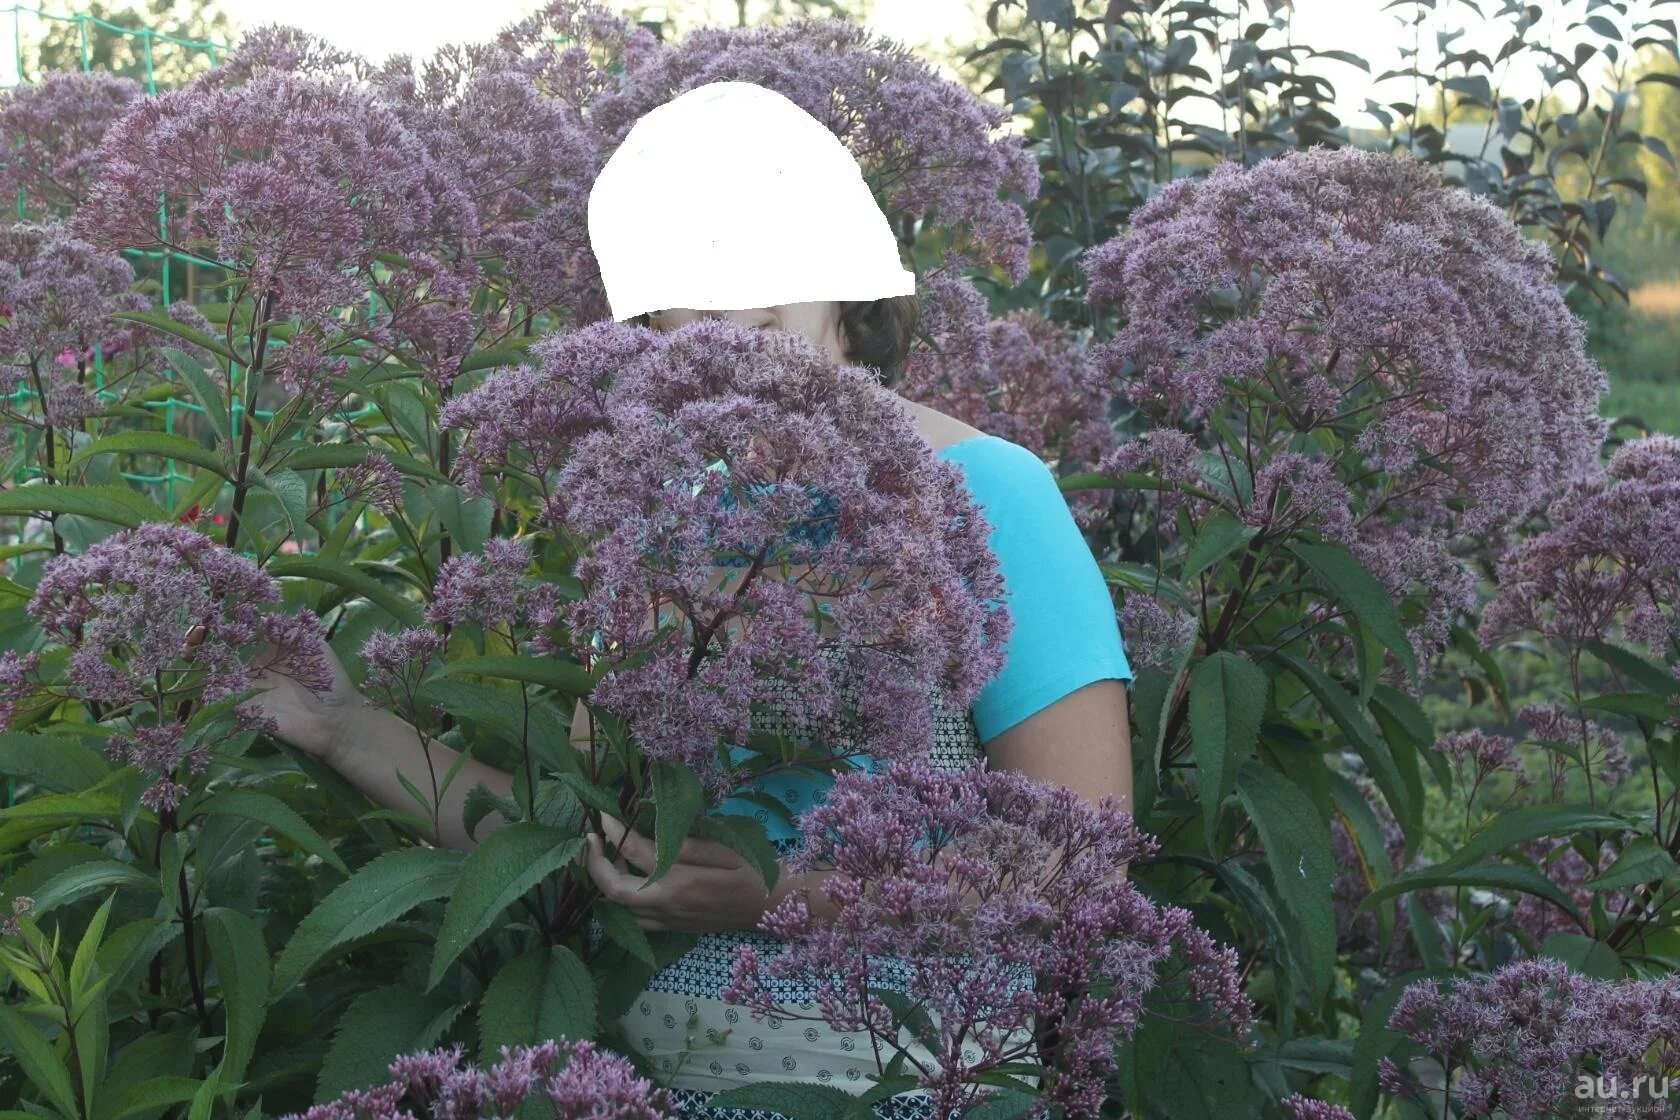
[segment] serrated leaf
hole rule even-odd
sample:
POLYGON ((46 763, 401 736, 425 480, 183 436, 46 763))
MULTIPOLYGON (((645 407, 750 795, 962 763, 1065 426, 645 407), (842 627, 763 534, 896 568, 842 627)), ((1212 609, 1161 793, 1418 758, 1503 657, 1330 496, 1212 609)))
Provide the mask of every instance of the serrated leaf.
POLYGON ((373 932, 398 919, 418 905, 448 896, 460 875, 464 854, 440 848, 412 848, 386 853, 357 870, 351 878, 332 891, 302 920, 275 965, 272 995, 278 997, 301 978, 320 957, 340 945, 373 932))
POLYGON ((139 323, 158 331, 184 340, 209 351, 229 361, 238 361, 237 356, 229 349, 224 341, 188 325, 177 321, 161 311, 124 311, 112 311, 109 317, 139 323))
POLYGON ((483 997, 479 1016, 481 1061, 488 1063, 495 1059, 503 1045, 533 1045, 549 1039, 593 1039, 596 1023, 596 988, 587 968, 571 950, 563 946, 540 946, 498 969, 483 997))
POLYGON ((1269 681, 1263 671, 1246 659, 1228 651, 1218 651, 1205 658, 1191 676, 1189 715, 1193 747, 1197 766, 1207 843, 1214 844, 1215 824, 1222 801, 1233 791, 1238 767, 1251 755, 1264 717, 1269 681))
POLYGON ((441 993, 424 994, 406 985, 395 985, 362 994, 340 1018, 333 1042, 321 1065, 314 1100, 321 1104, 346 1091, 385 1082, 389 1064, 397 1056, 431 1048, 461 1010, 441 993))
POLYGON ((0 515, 23 514, 34 516, 47 512, 82 516, 132 529, 146 522, 172 521, 171 516, 142 494, 125 486, 107 485, 85 486, 29 485, 0 491, 0 515))
POLYGON ((130 1087, 113 1102, 101 1098, 97 1115, 100 1120, 123 1120, 142 1113, 165 1109, 172 1105, 184 1103, 193 1099, 204 1083, 199 1079, 179 1076, 158 1076, 138 1083, 130 1087))
POLYGON ((432 991, 456 958, 491 925, 497 916, 550 874, 572 862, 584 845, 580 837, 527 822, 514 822, 495 831, 466 857, 458 882, 446 908, 425 990, 432 991))
POLYGON ((1649 836, 1639 836, 1630 841, 1622 850, 1613 865, 1603 874, 1584 883, 1582 887, 1592 890, 1620 889, 1643 883, 1653 882, 1680 883, 1680 866, 1670 853, 1649 836))
POLYGON ((289 470, 263 471, 253 465, 248 468, 248 476, 257 486, 273 495, 279 503, 288 526, 288 532, 294 536, 301 535, 308 526, 308 488, 302 477, 294 471, 289 470))
POLYGON ((1582 918, 1571 897, 1544 875, 1530 867, 1507 864, 1484 863, 1476 866, 1444 870, 1434 867, 1420 868, 1400 874, 1359 902, 1359 909, 1367 909, 1392 896, 1433 887, 1484 887, 1497 890, 1511 890, 1548 899, 1578 921, 1582 918))
POLYGON ((750 817, 720 813, 712 816, 703 816, 696 821, 695 835, 726 845, 749 862, 761 874, 767 891, 773 890, 780 874, 780 856, 760 823, 750 817))
POLYGON ((1389 747, 1372 726, 1366 712, 1348 692, 1312 664, 1290 653, 1278 651, 1273 655, 1311 691, 1334 721, 1348 737, 1373 777, 1410 844, 1422 831, 1422 791, 1414 777, 1403 773, 1389 747))
POLYGON ((380 607, 405 626, 418 626, 423 621, 419 604, 403 598, 387 588, 370 574, 345 562, 310 556, 277 557, 267 565, 266 572, 278 578, 301 578, 317 580, 353 593, 380 607))
POLYGON ((10 1006, 0 1004, 0 1049, 8 1050, 25 1075, 67 1119, 77 1117, 78 1111, 69 1075, 63 1063, 45 1040, 41 1031, 10 1006))
POLYGON ((678 860, 683 842, 705 805, 705 796, 696 773, 687 766, 667 761, 658 761, 652 766, 652 780, 656 817, 655 828, 656 864, 649 881, 659 879, 678 860))
POLYGON ((1203 522, 1185 560, 1180 578, 1181 582, 1188 583, 1204 570, 1242 547, 1259 532, 1257 527, 1243 524, 1227 511, 1220 509, 1203 522))
POLYGON ((261 928, 245 913, 221 907, 212 907, 205 911, 205 931, 221 988, 226 1027, 220 1067, 226 1080, 236 1084, 242 1081, 267 1014, 270 979, 270 963, 261 928))
POLYGON ((1309 797, 1287 779, 1257 762, 1245 762, 1238 770, 1236 791, 1259 832, 1277 893, 1287 906, 1281 917, 1291 934, 1292 955, 1306 971, 1313 1006, 1317 1006, 1328 992, 1336 964, 1336 928, 1331 889, 1337 871, 1331 857, 1329 832, 1309 797))
POLYGON ((145 454, 202 467, 224 478, 229 476, 228 467, 218 453, 182 436, 160 432, 128 431, 113 434, 93 440, 75 454, 69 465, 73 466, 92 457, 103 454, 145 454))
POLYGON ((255 821, 292 842, 305 851, 318 857, 343 874, 349 874, 348 867, 320 834, 298 813, 279 799, 253 790, 236 788, 219 791, 201 804, 200 811, 207 815, 227 815, 255 821))
POLYGON ((646 932, 640 927, 631 911, 616 903, 602 898, 596 900, 592 908, 592 914, 601 925, 606 937, 645 964, 652 967, 656 964, 655 952, 646 932))
POLYGON ((542 658, 502 655, 465 657, 450 662, 443 667, 444 676, 477 675, 528 683, 550 688, 569 696, 587 696, 596 683, 592 674, 577 663, 553 657, 542 658))
POLYGON ((109 775, 113 769, 97 752, 72 741, 65 736, 12 731, 0 734, 0 774, 30 782, 59 791, 73 791, 87 788, 109 775))
POLYGON ((1313 571, 1337 600, 1349 608, 1362 625, 1373 632, 1396 656, 1412 677, 1417 675, 1416 654, 1400 622, 1398 613, 1384 586, 1343 546, 1332 544, 1314 544, 1297 541, 1286 546, 1313 571))

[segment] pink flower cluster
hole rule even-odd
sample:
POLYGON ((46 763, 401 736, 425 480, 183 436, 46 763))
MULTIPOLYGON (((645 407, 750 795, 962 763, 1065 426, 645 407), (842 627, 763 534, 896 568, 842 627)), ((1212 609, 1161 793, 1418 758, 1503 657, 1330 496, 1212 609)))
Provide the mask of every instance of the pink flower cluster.
POLYGON ((596 1047, 591 1041, 552 1040, 533 1046, 502 1047, 499 1061, 486 1069, 461 1065, 464 1052, 460 1045, 398 1057, 389 1067, 389 1081, 373 1088, 345 1092, 337 1098, 281 1120, 490 1120, 516 1116, 527 1103, 541 1102, 543 1109, 564 1120, 672 1120, 676 1106, 671 1095, 640 1077, 626 1059, 596 1047))
POLYGON ((498 375, 448 404, 441 423, 467 432, 459 465, 469 486, 491 471, 530 479, 543 499, 541 520, 581 548, 573 572, 585 593, 564 609, 572 655, 587 663, 611 662, 591 701, 626 720, 651 757, 684 761, 721 791, 726 780, 716 762, 720 741, 746 743, 753 703, 768 702, 791 680, 817 718, 855 717, 825 745, 840 752, 914 753, 931 743, 934 689, 950 705, 966 706, 998 668, 1009 621, 1000 607, 1001 577, 986 541, 987 527, 954 465, 933 458, 903 412, 865 369, 837 365, 800 337, 707 319, 667 334, 607 322, 544 340, 533 350, 541 365, 498 375), (858 684, 855 711, 840 711, 847 683, 858 684))
POLYGON ((1121 447, 1107 469, 1133 470, 1154 459, 1172 476, 1218 494, 1238 517, 1272 535, 1311 529, 1349 544, 1395 596, 1419 591, 1427 609, 1411 636, 1421 655, 1441 648, 1455 614, 1473 605, 1474 581, 1447 545, 1455 533, 1499 533, 1544 500, 1557 481, 1585 475, 1595 460, 1606 427, 1596 408, 1607 381, 1584 349, 1584 332, 1553 283, 1551 255, 1484 199, 1445 185, 1430 165, 1357 149, 1316 147, 1245 167, 1223 163, 1204 179, 1177 179, 1137 211, 1126 233, 1086 252, 1092 303, 1119 311, 1125 324, 1094 356, 1153 426, 1189 436, 1121 447))
MULTIPOLYGON (((1465 977, 1447 988, 1435 980, 1421 981, 1406 988, 1387 1025, 1406 1036, 1430 1058, 1454 1072, 1449 1094, 1463 1116, 1488 1116, 1495 1112, 1519 1120, 1575 1114, 1577 1078, 1586 1073, 1614 1080, 1631 1092, 1627 1097, 1593 1102, 1595 1114, 1622 1117, 1651 1116, 1652 1101, 1631 1098, 1635 1076, 1658 1077, 1680 1061, 1680 979, 1670 976, 1661 979, 1609 982, 1582 976, 1560 961, 1543 958, 1516 962, 1487 975, 1465 977)), ((1428 1111, 1439 1111, 1440 1090, 1427 1071, 1422 1080, 1406 1072, 1392 1057, 1382 1060, 1381 1077, 1385 1091, 1418 1099, 1428 1111)))
MULTIPOLYGON (((1064 326, 1029 310, 992 320, 984 297, 965 276, 937 275, 923 282, 921 326, 933 345, 912 348, 898 390, 908 398, 947 413, 979 429, 1030 448, 1065 473, 1077 467, 1094 468, 1116 442, 1109 414, 1112 394, 1105 377, 1089 359, 1085 344, 1064 326)), ((1081 522, 1093 522, 1109 497, 1104 490, 1074 492, 1070 501, 1081 522)))
POLYGON ((1568 643, 1626 638, 1664 651, 1680 634, 1680 616, 1674 612, 1680 600, 1680 438, 1656 435, 1623 445, 1596 476, 1572 482, 1546 509, 1547 528, 1513 546, 1500 560, 1497 595, 1482 614, 1480 635, 1488 642, 1525 630, 1568 643))
POLYGON ((1130 1037, 1144 1013, 1145 998, 1175 979, 1174 997, 1190 997, 1230 1029, 1245 1031, 1253 1015, 1230 950, 1219 948, 1182 908, 1156 906, 1121 874, 1122 867, 1153 856, 1157 846, 1111 798, 1092 808, 1070 790, 1003 770, 942 770, 920 760, 892 763, 879 773, 841 775, 823 803, 800 819, 805 844, 792 859, 792 873, 833 867, 821 890, 837 913, 830 920, 814 920, 804 897, 794 893, 762 919, 761 929, 788 942, 786 950, 765 960, 750 945, 739 948, 727 999, 749 1005, 759 1017, 809 1018, 776 1002, 773 980, 798 979, 815 991, 817 1016, 841 1030, 868 1032, 885 1062, 903 1046, 900 1021, 870 987, 883 975, 928 1017, 924 1058, 909 1053, 907 1069, 929 1093, 938 1116, 976 1099, 986 1076, 1008 1062, 1038 1060, 1044 1068, 1043 1107, 1055 1103, 1072 1116, 1097 1115, 1118 1041, 1130 1037), (1019 1036, 1036 1018, 1057 1024, 1059 1039, 1048 1054, 1019 1036))
MULTIPOLYGON (((182 760, 197 774, 207 765, 210 742, 188 740, 186 726, 177 719, 177 705, 192 698, 210 705, 252 687, 250 647, 261 641, 272 648, 268 666, 322 692, 332 683, 320 623, 312 612, 269 613, 280 600, 278 584, 251 561, 184 525, 151 523, 104 538, 79 555, 63 554, 47 561, 28 609, 47 635, 71 651, 64 679, 78 699, 127 712, 136 729, 113 738, 109 750, 116 760, 134 764, 157 780, 146 796, 154 807, 171 808, 185 789, 171 775, 182 760), (150 712, 146 726, 137 726, 142 709, 150 712)), ((265 726, 254 705, 240 704, 233 711, 236 732, 265 726)))
POLYGON ((0 165, 0 194, 10 200, 21 198, 24 213, 39 221, 68 213, 85 199, 100 169, 96 151, 107 129, 142 96, 138 82, 101 70, 47 73, 38 84, 22 84, 0 91, 0 133, 8 137, 9 151, 0 165))
POLYGON ((943 77, 908 49, 843 19, 800 19, 779 27, 696 29, 673 47, 629 55, 621 85, 600 94, 593 103, 594 120, 614 146, 641 115, 685 91, 710 82, 728 80, 752 82, 781 93, 829 127, 859 161, 891 220, 933 223, 951 234, 959 251, 975 264, 1000 266, 1014 281, 1025 275, 1030 232, 1021 203, 1037 196, 1038 167, 1020 137, 994 134, 1008 121, 1009 112, 974 95, 960 83, 943 77))
MULTIPOLYGON (((18 223, 0 228, 0 307, 7 309, 0 321, 0 396, 23 387, 40 393, 44 422, 57 427, 71 426, 99 409, 92 374, 97 349, 104 360, 133 347, 142 329, 110 320, 111 312, 149 309, 152 301, 133 288, 134 269, 119 254, 102 251, 68 233, 62 222, 43 225, 18 223)), ((17 422, 23 418, 8 402, 0 403, 0 412, 17 422)))

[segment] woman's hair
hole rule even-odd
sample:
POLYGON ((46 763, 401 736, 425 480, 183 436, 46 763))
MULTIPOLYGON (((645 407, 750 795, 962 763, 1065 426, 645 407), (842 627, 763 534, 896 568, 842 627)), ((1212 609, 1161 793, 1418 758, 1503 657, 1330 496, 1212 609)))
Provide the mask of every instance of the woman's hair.
MULTIPOLYGON (((883 383, 890 386, 896 383, 902 374, 903 365, 914 340, 919 318, 919 299, 914 294, 867 301, 840 301, 840 320, 847 349, 846 358, 852 364, 872 367, 880 371, 883 383)), ((642 326, 650 326, 648 314, 635 316, 631 321, 642 326)))

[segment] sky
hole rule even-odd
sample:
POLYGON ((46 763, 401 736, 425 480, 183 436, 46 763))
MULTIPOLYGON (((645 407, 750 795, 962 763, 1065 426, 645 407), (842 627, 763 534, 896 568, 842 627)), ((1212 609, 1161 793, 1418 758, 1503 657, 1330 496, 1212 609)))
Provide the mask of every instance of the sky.
MULTIPOLYGON (((538 8, 540 0, 314 0, 220 0, 238 28, 247 28, 279 19, 377 60, 398 51, 421 57, 444 42, 490 38, 496 30, 538 8)), ((1294 40, 1325 49, 1342 49, 1360 54, 1370 64, 1370 74, 1341 61, 1316 59, 1301 68, 1327 78, 1336 87, 1338 113, 1347 124, 1367 128, 1377 123, 1363 111, 1367 96, 1380 101, 1409 97, 1411 81, 1397 78, 1373 87, 1373 77, 1404 64, 1399 52, 1412 35, 1385 6, 1393 0, 1294 0, 1294 40)), ((967 43, 985 34, 982 15, 987 0, 863 0, 873 14, 864 21, 878 31, 935 55, 950 42, 967 43)), ((736 0, 656 0, 639 4, 651 14, 662 8, 679 30, 705 24, 733 25, 736 21, 736 0)), ((1578 40, 1592 38, 1586 30, 1567 26, 1580 20, 1591 0, 1539 0, 1546 19, 1544 38, 1567 53, 1578 40)), ((1507 27, 1503 22, 1468 28, 1453 48, 1477 47, 1494 57, 1507 27)), ((1626 29, 1631 22, 1664 12, 1651 6, 1661 0, 1633 0, 1630 18, 1618 18, 1607 4, 1594 14, 1611 16, 1626 29)), ((1521 95, 1539 88, 1539 75, 1531 69, 1510 72, 1500 88, 1521 95)), ((1240 3, 1250 19, 1265 9, 1260 0, 1215 0, 1234 13, 1240 3)), ((0 60, 10 57, 10 21, 0 21, 0 60)), ((1435 58, 1434 30, 1426 25, 1423 47, 1426 66, 1435 58)), ((1218 123, 1217 109, 1199 98, 1180 106, 1203 105, 1207 123, 1218 123)), ((47 10, 74 10, 76 0, 45 0, 47 10)), ((1462 5, 1440 4, 1440 15, 1462 19, 1462 5)), ((1602 55, 1587 68, 1602 79, 1602 55)), ((763 7, 763 0, 749 0, 749 12, 763 7)), ((1096 4, 1083 0, 1082 9, 1093 10, 1096 4)))

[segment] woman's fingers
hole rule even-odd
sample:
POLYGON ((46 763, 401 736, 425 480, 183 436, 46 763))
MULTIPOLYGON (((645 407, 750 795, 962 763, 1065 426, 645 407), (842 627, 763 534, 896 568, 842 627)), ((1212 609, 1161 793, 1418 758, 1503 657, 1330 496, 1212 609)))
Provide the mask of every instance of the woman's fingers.
POLYGON ((599 833, 591 833, 587 839, 586 864, 592 878, 605 897, 636 912, 658 898, 652 892, 657 889, 657 885, 644 888, 645 877, 631 873, 624 864, 624 859, 610 860, 606 857, 603 840, 599 833))
MULTIPOLYGON (((638 831, 627 827, 624 822, 607 814, 603 814, 603 833, 631 863, 646 872, 651 872, 657 861, 657 849, 653 839, 638 831)), ((726 845, 706 840, 690 838, 685 839, 679 853, 679 862, 718 868, 733 868, 742 864, 742 858, 726 845)))

